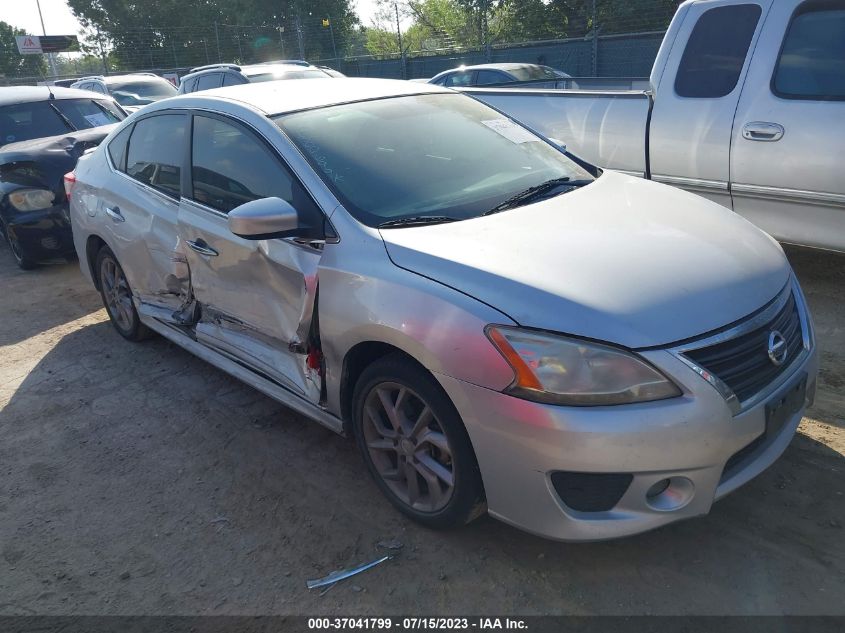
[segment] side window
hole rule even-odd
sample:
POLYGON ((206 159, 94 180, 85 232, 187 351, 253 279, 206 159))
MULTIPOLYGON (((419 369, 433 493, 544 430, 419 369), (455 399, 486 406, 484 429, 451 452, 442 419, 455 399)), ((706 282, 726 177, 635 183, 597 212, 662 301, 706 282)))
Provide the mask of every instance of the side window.
POLYGON ((476 85, 484 85, 504 83, 511 81, 509 77, 506 75, 497 71, 485 70, 483 69, 478 71, 476 82, 476 85))
POLYGON ((471 81, 473 73, 472 71, 460 71, 448 76, 444 85, 450 87, 457 86, 466 86, 471 85, 471 81))
POLYGON ((217 119, 201 116, 194 116, 192 155, 193 199, 201 203, 225 213, 246 202, 267 197, 278 197, 292 204, 308 225, 314 227, 321 226, 323 217, 317 206, 292 174, 256 136, 240 127, 217 119))
POLYGON ((220 87, 221 85, 221 77, 220 73, 208 73, 197 78, 197 91, 207 90, 220 87))
POLYGON ((817 0, 802 4, 793 17, 786 34, 772 81, 773 92, 781 97, 802 99, 839 100, 845 99, 845 3, 841 0, 817 0))
POLYGON ((94 90, 101 93, 102 94, 107 94, 107 90, 105 86, 97 82, 94 82, 93 85, 94 90))
POLYGON ((184 94, 190 93, 196 91, 196 87, 197 79, 193 78, 182 82, 181 87, 184 94))
POLYGON ((165 114, 142 119, 136 123, 129 141, 126 172, 131 177, 176 198, 180 197, 181 187, 181 166, 184 154, 184 147, 187 117, 177 114, 165 114))
POLYGON ((126 152, 133 125, 130 124, 114 137, 107 146, 107 150, 113 164, 117 170, 126 172, 126 152))
POLYGON ((238 76, 233 73, 223 73, 223 87, 236 85, 240 85, 244 83, 238 76))
POLYGON ((680 63, 675 82, 675 91, 680 97, 699 98, 719 98, 730 94, 736 86, 761 14, 761 6, 754 4, 746 4, 713 8, 704 12, 693 29, 680 63))

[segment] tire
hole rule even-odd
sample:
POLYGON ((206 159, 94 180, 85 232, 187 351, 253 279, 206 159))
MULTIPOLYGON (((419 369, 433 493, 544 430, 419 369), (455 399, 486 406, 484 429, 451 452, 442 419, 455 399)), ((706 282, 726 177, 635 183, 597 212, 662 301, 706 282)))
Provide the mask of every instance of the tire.
POLYGON ((120 335, 126 339, 135 342, 141 341, 149 337, 152 332, 141 322, 132 300, 132 292, 121 267, 114 254, 108 247, 104 246, 98 251, 95 267, 103 303, 113 325, 120 335))
POLYGON ((449 398, 432 376, 420 366, 398 354, 380 359, 365 369, 355 385, 353 400, 353 431, 365 462, 376 483, 394 506, 412 519, 430 528, 448 529, 469 523, 486 511, 483 486, 475 455, 462 420, 449 398))
POLYGON ((10 235, 7 227, 2 226, 2 231, 8 245, 18 267, 24 270, 31 270, 37 267, 38 263, 24 252, 18 241, 10 235))

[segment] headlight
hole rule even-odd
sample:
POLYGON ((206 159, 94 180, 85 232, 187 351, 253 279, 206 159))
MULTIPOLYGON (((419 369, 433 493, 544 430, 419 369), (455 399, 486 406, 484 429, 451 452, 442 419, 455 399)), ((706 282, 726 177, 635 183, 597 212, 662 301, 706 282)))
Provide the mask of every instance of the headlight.
POLYGON ((51 207, 55 199, 54 193, 48 190, 36 189, 22 189, 9 194, 8 198, 11 205, 19 211, 25 212, 46 209, 51 207))
POLYGON ((488 326, 485 333, 515 371, 515 380, 506 392, 527 399, 547 403, 578 406, 612 405, 659 400, 678 396, 682 393, 677 386, 646 361, 628 352, 610 346, 539 332, 504 326, 488 326))

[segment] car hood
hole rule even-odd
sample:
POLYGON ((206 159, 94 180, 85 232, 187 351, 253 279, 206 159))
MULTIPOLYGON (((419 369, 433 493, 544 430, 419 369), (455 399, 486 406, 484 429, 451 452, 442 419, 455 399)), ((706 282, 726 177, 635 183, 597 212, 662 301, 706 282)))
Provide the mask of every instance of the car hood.
POLYGON ((660 346, 701 335, 741 319, 768 303, 789 282, 790 266, 776 241, 736 214, 708 200, 671 187, 607 171, 591 185, 533 204, 486 217, 446 224, 380 231, 391 260, 398 266, 443 283, 496 308, 521 325, 606 341, 632 348, 660 346))

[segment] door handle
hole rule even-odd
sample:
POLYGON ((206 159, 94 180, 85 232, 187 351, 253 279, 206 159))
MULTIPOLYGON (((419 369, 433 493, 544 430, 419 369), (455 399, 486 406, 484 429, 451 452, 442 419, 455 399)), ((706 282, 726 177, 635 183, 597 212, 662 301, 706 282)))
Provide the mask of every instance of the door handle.
POLYGON ((776 123, 755 121, 745 124, 742 131, 743 137, 748 140, 769 142, 778 141, 783 137, 785 130, 783 126, 776 123))
POLYGON ((211 257, 212 256, 218 256, 219 254, 217 251, 206 244, 204 240, 198 239, 194 241, 186 240, 186 242, 191 249, 202 255, 211 257))
POLYGON ((125 222, 125 219, 120 210, 117 206, 113 207, 105 207, 105 213, 116 223, 125 222))

